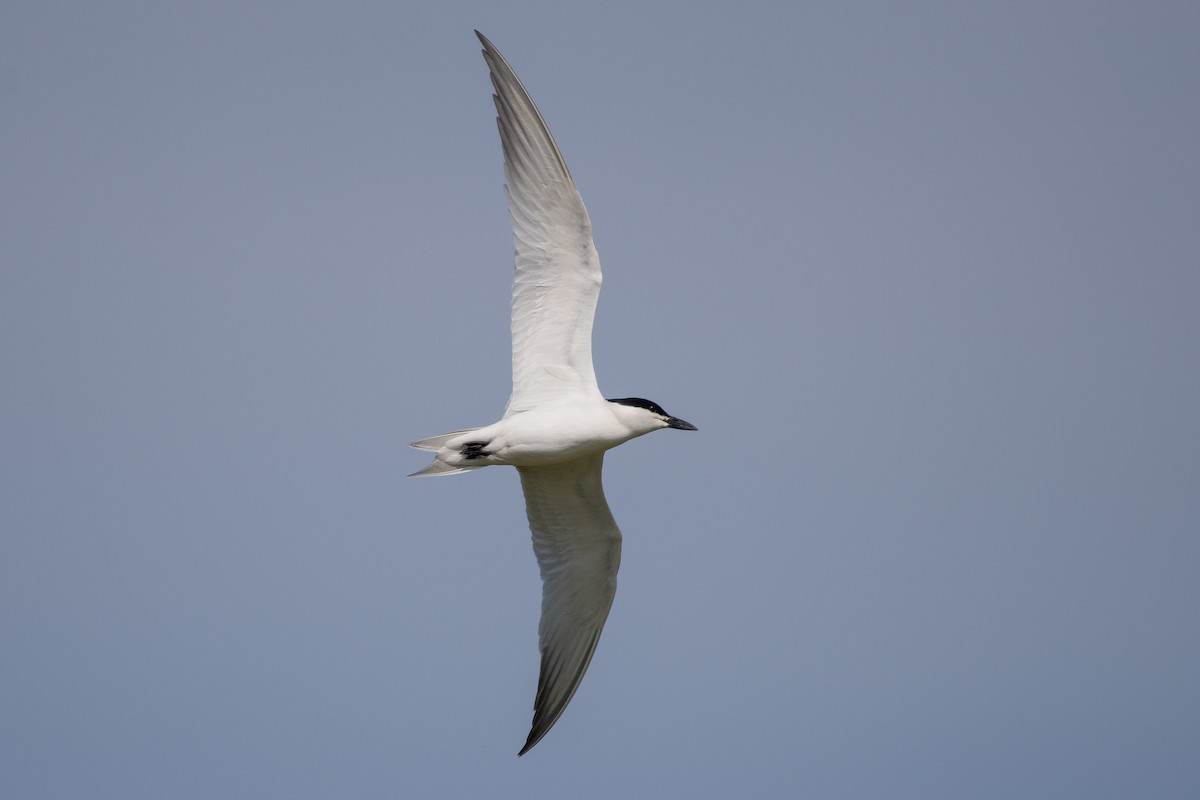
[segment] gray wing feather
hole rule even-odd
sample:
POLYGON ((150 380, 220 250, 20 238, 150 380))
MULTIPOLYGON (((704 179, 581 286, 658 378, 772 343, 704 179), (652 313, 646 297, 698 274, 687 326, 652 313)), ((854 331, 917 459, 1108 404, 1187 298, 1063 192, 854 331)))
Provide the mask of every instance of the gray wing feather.
POLYGON ((503 56, 477 31, 495 91, 494 100, 505 163, 506 188, 517 253, 512 302, 513 386, 506 417, 545 402, 573 396, 600 397, 593 368, 591 350, 592 326, 601 283, 601 269, 586 208, 551 134, 533 100, 503 56))
POLYGON ((549 466, 518 468, 526 501, 526 509, 543 584, 543 596, 539 635, 541 665, 531 730, 520 756, 533 747, 556 723, 578 688, 595 650, 614 598, 621 550, 621 535, 604 496, 601 477, 603 454, 549 466))

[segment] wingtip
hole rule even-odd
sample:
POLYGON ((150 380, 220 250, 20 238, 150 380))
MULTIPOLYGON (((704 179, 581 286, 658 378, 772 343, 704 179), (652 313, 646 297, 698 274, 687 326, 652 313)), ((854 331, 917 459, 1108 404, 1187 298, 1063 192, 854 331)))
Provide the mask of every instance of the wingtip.
POLYGON ((535 736, 536 728, 530 731, 530 733, 525 744, 517 754, 519 758, 531 750, 541 739, 544 734, 535 736))

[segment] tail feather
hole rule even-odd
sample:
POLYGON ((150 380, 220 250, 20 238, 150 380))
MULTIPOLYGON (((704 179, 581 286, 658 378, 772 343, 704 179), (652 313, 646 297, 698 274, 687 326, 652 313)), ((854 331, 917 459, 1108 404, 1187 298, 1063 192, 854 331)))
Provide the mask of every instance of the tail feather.
POLYGON ((484 465, 474 466, 457 467, 439 460, 434 460, 430 465, 423 469, 410 474, 408 477, 422 477, 457 474, 477 469, 484 465))
MULTIPOLYGON (((411 477, 421 477, 457 474, 480 468, 486 465, 456 466, 436 458, 429 466, 408 476, 411 477)), ((411 446, 418 449, 435 452, 439 451, 451 440, 480 429, 478 428, 470 428, 443 434, 412 442, 411 446)))
POLYGON ((470 428, 455 431, 412 442, 410 446, 418 449, 437 452, 448 441, 461 435, 480 429, 481 428, 470 428))

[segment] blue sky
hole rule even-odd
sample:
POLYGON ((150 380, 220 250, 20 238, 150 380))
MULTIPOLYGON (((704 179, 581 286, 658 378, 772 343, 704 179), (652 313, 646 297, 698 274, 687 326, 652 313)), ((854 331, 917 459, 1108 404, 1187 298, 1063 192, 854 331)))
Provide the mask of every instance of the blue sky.
POLYGON ((0 19, 0 796, 16 798, 598 797, 1191 798, 1200 793, 1200 580, 1200 53, 1200 13, 1189 3, 840 4, 288 3, 7 3, 0 19), (606 279, 596 322, 596 374, 609 397, 647 396, 700 427, 700 434, 646 436, 609 455, 605 488, 625 538, 619 593, 588 677, 554 732, 520 760, 536 684, 539 587, 516 474, 498 469, 434 481, 403 480, 426 461, 407 441, 496 419, 509 393, 507 318, 512 249, 488 77, 471 28, 486 32, 517 69, 553 129, 591 212, 606 279))

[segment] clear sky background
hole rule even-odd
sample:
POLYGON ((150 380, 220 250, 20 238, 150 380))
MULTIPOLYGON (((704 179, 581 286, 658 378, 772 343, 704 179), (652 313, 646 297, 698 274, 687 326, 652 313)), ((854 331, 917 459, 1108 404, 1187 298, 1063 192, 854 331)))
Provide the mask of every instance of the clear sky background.
POLYGON ((1200 6, 1190 2, 844 3, 8 3, 0 9, 0 792, 12 800, 394 797, 1196 798, 1200 789, 1200 6), (640 438, 607 457, 607 495, 626 536, 617 600, 589 675, 558 727, 521 760, 536 685, 539 584, 515 472, 499 469, 439 480, 404 480, 427 462, 407 441, 497 419, 509 392, 508 302, 512 248, 489 82, 472 29, 478 27, 507 55, 539 103, 587 200, 607 276, 596 328, 597 373, 608 396, 648 396, 701 429, 640 438))

